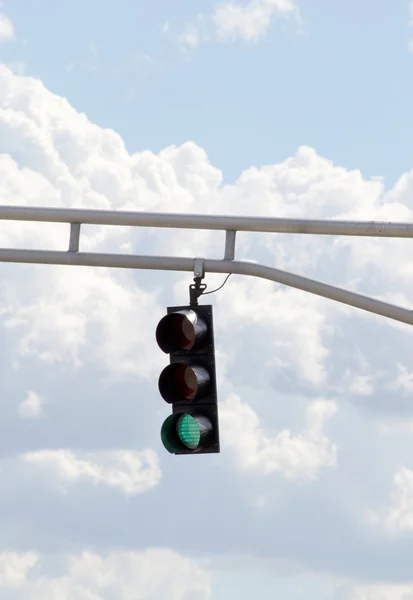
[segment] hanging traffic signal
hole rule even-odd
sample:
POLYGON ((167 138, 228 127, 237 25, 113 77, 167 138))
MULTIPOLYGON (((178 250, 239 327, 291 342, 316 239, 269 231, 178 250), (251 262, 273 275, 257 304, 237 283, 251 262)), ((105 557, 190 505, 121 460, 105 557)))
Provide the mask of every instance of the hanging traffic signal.
POLYGON ((216 453, 220 452, 219 439, 215 363, 212 305, 191 305, 179 307, 168 307, 166 316, 161 319, 156 330, 156 340, 161 350, 170 355, 170 363, 162 372, 159 378, 159 391, 164 400, 172 406, 172 413, 165 421, 161 430, 161 437, 163 444, 168 451, 175 454, 216 453))

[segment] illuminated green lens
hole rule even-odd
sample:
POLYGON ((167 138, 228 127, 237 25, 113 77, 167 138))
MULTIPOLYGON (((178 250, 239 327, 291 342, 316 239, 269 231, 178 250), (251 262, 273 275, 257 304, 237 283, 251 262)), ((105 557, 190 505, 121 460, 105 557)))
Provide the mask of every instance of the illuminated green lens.
POLYGON ((178 420, 176 428, 178 436, 181 441, 187 448, 192 449, 196 449, 199 445, 201 436, 199 427, 196 420, 191 416, 186 414, 181 416, 178 420))

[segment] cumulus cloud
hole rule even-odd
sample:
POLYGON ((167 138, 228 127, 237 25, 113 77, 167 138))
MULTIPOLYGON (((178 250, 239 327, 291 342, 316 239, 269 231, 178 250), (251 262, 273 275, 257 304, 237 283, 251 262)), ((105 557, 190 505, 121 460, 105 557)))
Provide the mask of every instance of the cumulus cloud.
POLYGON ((21 417, 26 418, 37 418, 41 415, 42 411, 42 400, 36 392, 32 391, 28 391, 26 398, 20 404, 18 408, 19 413, 21 417))
MULTIPOLYGON (((392 578, 396 564, 406 579, 412 566, 402 567, 396 551, 386 555, 388 533, 377 527, 374 542, 363 533, 365 509, 384 505, 391 477, 400 464, 407 464, 395 489, 394 506, 399 507, 395 540, 410 527, 410 465, 405 462, 413 444, 407 424, 413 420, 410 396, 413 368, 410 328, 272 283, 233 276, 218 295, 207 297, 214 302, 223 452, 200 483, 198 464, 170 459, 160 483, 160 465, 152 449, 143 454, 132 450, 138 438, 144 449, 159 445, 159 427, 168 410, 157 395, 156 379, 165 362, 153 339, 156 325, 168 305, 187 303, 190 274, 181 275, 64 267, 1 265, 0 312, 3 393, 1 442, 4 495, 4 535, 19 540, 30 533, 38 546, 57 533, 44 520, 44 530, 36 538, 25 507, 13 501, 10 481, 17 474, 41 491, 56 485, 74 495, 92 487, 116 504, 122 495, 136 495, 124 529, 108 533, 106 540, 141 542, 143 529, 178 544, 175 525, 169 519, 159 526, 166 496, 179 524, 187 510, 205 504, 205 489, 226 490, 219 503, 228 502, 225 525, 230 533, 218 543, 241 547, 238 522, 249 522, 252 495, 261 507, 265 498, 268 521, 258 535, 251 524, 257 552, 274 553, 274 528, 299 521, 300 540, 292 550, 301 564, 314 566, 314 538, 318 545, 317 568, 350 572, 374 566, 377 548, 382 552, 381 568, 392 578), (47 419, 21 420, 15 409, 29 389, 48 398, 47 419), (384 436, 381 427, 390 422, 407 425, 398 436, 384 436), (330 549, 340 535, 348 535, 346 551, 330 549), (283 476, 277 487, 280 504, 272 503, 275 472, 283 476), (191 507, 187 501, 187 486, 195 480, 200 484, 191 488, 191 507), (283 494, 288 495, 288 512, 281 512, 283 494), (297 491, 296 480, 305 480, 311 484, 297 491), (344 502, 342 489, 351 490, 344 502), (310 497, 312 513, 305 511, 310 497), (121 493, 105 494, 110 487, 121 493), (314 534, 314 521, 322 523, 314 534)), ((129 153, 119 135, 96 126, 36 80, 0 67, 0 193, 2 204, 175 212, 247 214, 254 216, 412 221, 413 172, 407 173, 387 192, 383 181, 337 166, 306 145, 278 164, 247 168, 235 182, 224 186, 222 172, 210 162, 204 150, 191 142, 154 152, 129 153)), ((307 236, 239 234, 236 258, 258 261, 411 307, 413 265, 406 240, 365 240, 307 236)), ((82 251, 188 256, 222 257, 225 235, 216 232, 168 231, 82 226, 82 251)), ((1 224, 0 247, 67 249, 69 233, 67 226, 20 222, 1 224)), ((202 543, 213 549, 216 538, 207 526, 202 540, 188 531, 185 541, 191 549, 202 543)), ((222 276, 206 275, 209 289, 222 282, 222 276)), ((215 506, 208 507, 207 522, 213 522, 215 506)), ((92 587, 88 597, 105 593, 92 587)), ((286 549, 286 539, 280 537, 280 547, 286 549)))
POLYGON ((294 364, 294 370, 298 371, 303 379, 317 386, 323 384, 326 378, 325 365, 329 354, 324 340, 330 330, 325 315, 320 308, 320 300, 314 296, 309 298, 301 292, 293 289, 274 289, 273 284, 265 281, 232 281, 232 311, 228 314, 223 311, 222 316, 225 320, 228 329, 234 328, 234 334, 239 335, 239 326, 250 327, 256 338, 265 336, 269 329, 277 330, 277 335, 272 339, 271 352, 267 355, 264 366, 269 370, 288 370, 289 365, 294 364), (263 303, 262 298, 271 296, 271 301, 263 303))
MULTIPOLYGON (((0 10, 0 43, 9 41, 13 40, 15 35, 14 32, 14 28, 12 23, 8 17, 0 10)), ((0 8, 1 10, 2 3, 0 3, 0 8)))
POLYGON ((413 584, 407 585, 378 584, 376 585, 363 585, 349 586, 344 589, 339 591, 334 600, 413 600, 413 584))
POLYGON ((147 598, 153 600, 209 600, 211 588, 210 576, 193 561, 171 550, 162 548, 155 548, 140 552, 112 552, 104 555, 86 551, 77 555, 59 556, 54 559, 34 553, 19 554, 8 552, 0 555, 0 588, 2 597, 11 600, 21 600, 28 598, 35 600, 54 600, 58 599, 77 600, 102 600, 112 598, 123 600, 134 598, 147 598), (56 560, 60 561, 56 573, 56 560))
MULTIPOLYGON (((67 206, 110 208, 109 196, 113 207, 128 210, 155 208, 169 210, 177 208, 192 210, 196 197, 205 197, 219 185, 221 174, 210 165, 204 152, 191 144, 181 148, 166 148, 159 158, 148 152, 129 156, 120 137, 111 131, 104 132, 87 121, 84 116, 77 113, 63 100, 47 92, 40 82, 27 78, 14 78, 6 67, 0 67, 0 192, 5 204, 25 202, 34 205, 67 206)), ((18 332, 20 356, 34 356, 51 364, 68 360, 79 366, 89 359, 91 351, 104 364, 110 365, 114 373, 126 372, 150 377, 154 356, 146 352, 146 340, 152 337, 152 325, 161 309, 153 292, 149 293, 135 284, 131 274, 102 271, 93 272, 77 269, 64 272, 51 267, 48 271, 49 293, 46 298, 41 291, 44 285, 31 268, 28 274, 31 284, 21 278, 2 282, 2 315, 5 328, 18 332), (35 288, 43 297, 39 303, 35 288)), ((67 249, 68 231, 64 226, 11 223, 0 230, 0 244, 5 247, 27 247, 67 249)), ((150 232, 142 232, 138 238, 128 229, 90 228, 82 237, 82 249, 87 251, 104 250, 131 252, 139 247, 162 255, 162 242, 157 244, 150 232)), ((178 235, 167 245, 172 253, 185 247, 185 236, 178 235)))
POLYGON ((258 417, 248 404, 243 402, 233 394, 222 406, 220 413, 226 442, 234 450, 241 468, 265 473, 280 472, 287 478, 314 479, 321 468, 332 467, 336 466, 336 457, 337 447, 323 434, 323 427, 326 420, 333 416, 336 411, 336 406, 331 402, 320 400, 311 404, 307 412, 307 426, 303 433, 295 435, 287 430, 280 431, 275 437, 271 438, 260 425, 258 417))
POLYGON ((141 290, 128 278, 117 275, 111 275, 104 271, 88 272, 80 269, 70 276, 57 268, 50 272, 49 282, 55 293, 42 299, 41 303, 34 297, 24 299, 24 292, 20 289, 3 311, 4 328, 19 332, 19 346, 18 353, 20 357, 34 356, 51 365, 61 361, 72 361, 76 367, 91 359, 91 351, 97 361, 110 366, 113 371, 148 376, 153 368, 153 358, 142 351, 144 340, 151 336, 152 332, 146 316, 157 309, 153 295, 141 290), (133 328, 129 326, 131 322, 135 323, 133 328))
POLYGON ((376 512, 372 512, 370 516, 372 522, 381 527, 384 527, 394 534, 413 531, 413 470, 400 466, 396 471, 393 478, 393 489, 391 495, 391 502, 389 506, 376 512))
POLYGON ((264 36, 267 32, 274 17, 277 15, 285 16, 296 12, 297 8, 294 2, 290 0, 253 0, 244 5, 233 2, 224 2, 217 5, 213 16, 213 20, 216 30, 219 39, 224 41, 240 39, 244 41, 256 41, 264 36))
POLYGON ((19 554, 14 552, 4 552, 0 554, 0 589, 15 589, 25 584, 26 578, 30 570, 36 565, 38 558, 36 554, 32 552, 19 554))
POLYGON ((195 48, 199 45, 200 41, 200 33, 198 29, 195 24, 188 24, 185 29, 183 33, 179 36, 179 40, 182 45, 191 48, 195 48))
POLYGON ((406 394, 410 394, 413 390, 413 372, 408 370, 403 364, 398 364, 398 374, 394 382, 395 388, 399 391, 406 394))
POLYGON ((126 450, 103 451, 92 453, 76 454, 68 450, 38 450, 26 453, 21 458, 23 462, 29 465, 37 471, 48 476, 52 482, 56 482, 65 489, 77 483, 83 482, 116 488, 126 495, 135 495, 149 490, 160 483, 161 473, 158 456, 153 450, 136 451, 126 450))
POLYGON ((265 37, 273 21, 277 16, 285 18, 289 16, 298 17, 299 13, 296 3, 292 0, 252 0, 246 3, 227 1, 217 3, 212 15, 198 14, 197 19, 188 24, 182 33, 176 39, 183 47, 194 48, 201 43, 214 41, 231 42, 238 40, 245 42, 255 42, 265 37))

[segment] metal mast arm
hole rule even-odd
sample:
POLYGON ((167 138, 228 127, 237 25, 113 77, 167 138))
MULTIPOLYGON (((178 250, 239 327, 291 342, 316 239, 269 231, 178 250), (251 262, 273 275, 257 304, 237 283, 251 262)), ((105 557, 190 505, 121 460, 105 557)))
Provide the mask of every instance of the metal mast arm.
POLYGON ((0 206, 0 220, 20 220, 50 222, 64 222, 72 225, 68 252, 48 250, 0 249, 0 262, 88 266, 116 268, 186 271, 198 272, 201 259, 173 257, 148 256, 79 252, 80 224, 87 224, 222 230, 226 232, 225 254, 223 260, 202 259, 203 270, 216 273, 230 273, 262 278, 292 287, 407 324, 413 325, 413 311, 324 283, 267 266, 245 261, 234 261, 236 231, 271 232, 305 234, 364 236, 374 237, 413 238, 413 223, 390 223, 310 220, 173 214, 64 209, 0 206))

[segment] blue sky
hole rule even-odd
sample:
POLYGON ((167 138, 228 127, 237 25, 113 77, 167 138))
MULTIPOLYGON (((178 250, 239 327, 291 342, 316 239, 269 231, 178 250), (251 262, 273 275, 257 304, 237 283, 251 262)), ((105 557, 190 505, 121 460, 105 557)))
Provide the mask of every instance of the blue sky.
POLYGON ((320 154, 349 169, 360 169, 365 177, 384 176, 389 187, 410 166, 409 157, 413 148, 413 141, 405 130, 410 117, 412 86, 410 77, 411 55, 407 52, 409 15, 407 2, 396 3, 352 0, 345 3, 319 1, 299 3, 301 21, 274 18, 264 37, 254 42, 202 42, 194 49, 177 42, 189 23, 196 23, 198 14, 213 15, 213 1, 194 2, 119 2, 75 1, 67 5, 53 5, 47 0, 28 5, 22 0, 7 3, 7 13, 14 22, 18 41, 0 49, 3 62, 25 62, 27 73, 38 77, 54 92, 67 98, 71 104, 101 126, 113 128, 120 133, 130 151, 159 150, 168 145, 193 140, 206 150, 214 164, 219 164, 226 181, 233 181, 250 164, 271 164, 293 153, 302 143, 314 147, 320 154), (170 27, 163 33, 166 22, 170 27))
MULTIPOLYGON (((413 599, 413 430, 411 328, 268 282, 233 276, 219 293, 207 298, 214 306, 222 453, 200 457, 171 457, 161 445, 159 429, 169 410, 158 394, 157 381, 166 359, 155 344, 155 329, 167 306, 186 302, 189 274, 19 265, 0 263, 0 355, 2 362, 0 442, 0 596, 6 600, 115 600, 215 600, 280 597, 286 600, 409 600, 413 599)), ((413 138, 410 130, 413 11, 408 2, 335 2, 279 0, 176 2, 28 2, 9 0, 0 5, 0 204, 358 220, 413 221, 413 138)), ((254 260, 410 307, 413 294, 410 241, 239 234, 236 258, 254 260)), ((225 242, 219 233, 82 227, 81 251, 219 257, 225 242)), ((67 249, 68 232, 65 226, 0 222, 0 247, 67 249)), ((222 283, 222 276, 206 274, 210 290, 222 283)))

